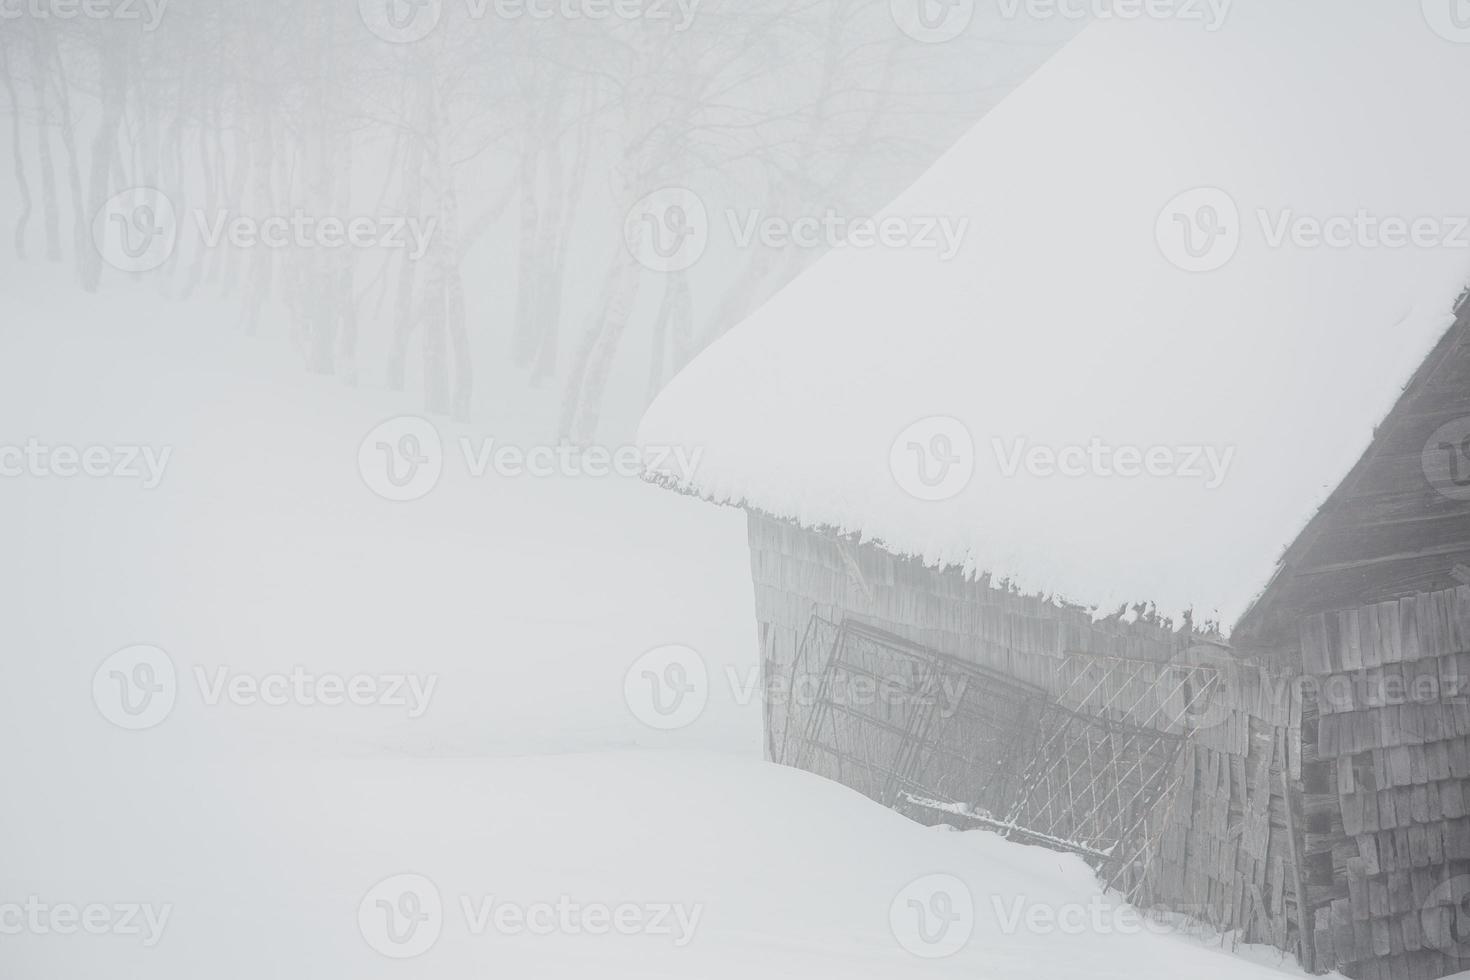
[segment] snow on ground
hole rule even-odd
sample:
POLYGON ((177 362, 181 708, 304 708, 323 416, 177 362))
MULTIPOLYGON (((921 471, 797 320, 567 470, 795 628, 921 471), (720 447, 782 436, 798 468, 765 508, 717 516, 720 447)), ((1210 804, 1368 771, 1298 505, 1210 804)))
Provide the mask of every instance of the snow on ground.
POLYGON ((394 397, 306 376, 273 348, 220 333, 210 306, 167 307, 124 289, 98 301, 73 298, 43 281, 13 288, 0 341, 0 445, 141 446, 173 450, 161 484, 147 491, 133 478, 0 477, 0 595, 4 596, 0 739, 6 747, 0 811, 0 977, 353 978, 510 976, 1082 978, 1268 977, 1278 972, 1174 935, 1153 935, 1099 901, 1096 882, 1079 860, 977 834, 944 833, 919 827, 837 785, 760 761, 758 703, 740 703, 725 673, 753 670, 755 645, 742 517, 628 479, 471 479, 449 459, 441 485, 416 503, 387 503, 358 474, 358 445, 371 428, 407 408, 394 397), (315 676, 436 676, 434 694, 417 718, 404 707, 209 702, 194 673, 260 679, 299 667, 315 676), (679 732, 653 731, 624 702, 623 674, 644 650, 676 642, 700 650, 714 679, 703 716, 679 732), (100 664, 132 644, 153 644, 169 654, 179 681, 173 710, 145 730, 125 731, 116 706, 92 688, 100 664), (965 944, 946 960, 922 960, 921 910, 932 937, 965 944), (36 926, 74 930, 89 905, 106 935, 40 933, 36 926), (1060 934, 1045 925, 1057 913, 1089 925, 1060 934), (967 891, 974 898, 974 932, 953 903, 967 891), (629 935, 587 935, 619 917, 629 935), (130 904, 154 910, 126 926, 120 921, 130 904), (387 957, 419 941, 426 946, 415 960, 387 957))
POLYGON ((986 571, 1111 612, 1119 603, 1152 600, 1171 614, 1188 608, 1231 625, 1267 580, 1280 553, 1355 461, 1414 369, 1449 324, 1454 298, 1470 277, 1470 188, 1459 163, 1470 151, 1458 96, 1470 82, 1470 58, 1429 25, 1419 5, 1241 0, 1216 32, 1191 19, 1097 21, 1009 97, 879 216, 897 237, 835 250, 692 364, 648 411, 640 438, 703 447, 703 465, 686 489, 815 524, 860 532, 896 551, 986 571))

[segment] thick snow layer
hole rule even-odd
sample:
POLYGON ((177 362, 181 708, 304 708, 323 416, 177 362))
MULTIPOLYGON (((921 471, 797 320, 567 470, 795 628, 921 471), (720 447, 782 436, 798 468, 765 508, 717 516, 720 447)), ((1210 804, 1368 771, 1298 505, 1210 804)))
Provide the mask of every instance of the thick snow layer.
POLYGON ((220 310, 139 305, 123 294, 78 302, 8 286, 9 323, 0 336, 0 445, 149 445, 173 450, 164 482, 147 491, 135 479, 0 478, 0 593, 6 597, 0 739, 7 748, 0 813, 3 978, 114 976, 224 980, 435 977, 904 978, 919 975, 1061 980, 1212 978, 1262 980, 1282 973, 1177 935, 1150 935, 1100 897, 1095 879, 1076 858, 969 834, 928 831, 834 784, 759 761, 760 703, 736 699, 734 685, 714 684, 704 716, 677 733, 646 729, 623 702, 623 672, 646 648, 674 642, 699 649, 715 677, 756 668, 756 649, 741 517, 628 480, 472 480, 447 465, 443 483, 425 500, 394 505, 371 495, 357 474, 358 441, 385 417, 407 408, 396 398, 313 378, 261 347, 208 326, 220 310), (258 676, 299 666, 316 673, 406 671, 439 675, 438 694, 420 717, 381 707, 208 703, 191 681, 195 667, 258 676), (111 651, 138 642, 165 647, 183 676, 173 714, 151 729, 128 732, 108 722, 92 701, 92 674, 111 651), (974 935, 951 959, 927 964, 900 947, 889 915, 910 884, 931 874, 953 875, 975 898, 974 935), (409 962, 381 956, 359 929, 359 912, 381 881, 410 873, 432 882, 443 904, 437 941, 409 962), (580 934, 557 918, 552 932, 480 927, 482 913, 560 907, 630 909, 650 925, 660 905, 683 908, 693 933, 580 934), (9 912, 33 899, 48 909, 147 906, 160 918, 158 935, 137 915, 122 932, 36 931, 9 912))
POLYGON ((1096 22, 972 130, 882 216, 970 222, 957 256, 911 247, 839 248, 691 364, 647 412, 639 437, 647 444, 695 445, 705 452, 697 476, 682 487, 716 501, 743 504, 814 525, 857 531, 895 551, 983 571, 1107 610, 1129 600, 1233 622, 1268 578, 1280 553, 1368 444, 1373 428, 1449 321, 1454 298, 1470 276, 1467 89, 1470 57, 1427 24, 1417 3, 1238 2, 1218 32, 1181 20, 1096 22), (975 473, 961 492, 916 482, 920 462, 938 482, 942 457, 959 485, 971 460, 975 473), (1331 222, 1350 236, 1348 247, 1311 244, 1312 222, 1331 222), (1418 246, 1392 247, 1404 230, 1380 221, 1429 219, 1418 246), (1060 452, 1073 475, 1056 475, 1034 451, 1060 452), (1151 450, 1155 475, 1127 476, 1151 450), (1198 259, 1183 249, 1187 219, 1198 259), (1274 239, 1283 224, 1307 237, 1274 239), (1226 232, 1206 251, 1210 226, 1226 232))

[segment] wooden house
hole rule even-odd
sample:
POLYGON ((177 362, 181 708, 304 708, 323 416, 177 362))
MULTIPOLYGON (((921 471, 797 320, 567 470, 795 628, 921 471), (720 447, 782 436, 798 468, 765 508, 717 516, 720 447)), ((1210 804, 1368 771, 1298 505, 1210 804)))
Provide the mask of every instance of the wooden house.
POLYGON ((970 230, 955 255, 911 247, 836 250, 687 368, 648 411, 640 439, 702 451, 697 474, 649 473, 669 489, 746 510, 770 758, 834 778, 919 820, 982 828, 1083 855, 1129 900, 1296 954, 1309 969, 1396 980, 1439 977, 1470 968, 1470 705, 1459 690, 1470 673, 1470 307, 1460 297, 1470 262, 1453 248, 1312 247, 1266 234, 1270 215, 1455 215, 1470 133, 1444 124, 1470 65, 1407 8, 1338 9, 1330 42, 1309 5, 1249 15, 1216 38, 1180 26, 1096 24, 1006 100, 879 217, 899 223, 946 217, 970 230))

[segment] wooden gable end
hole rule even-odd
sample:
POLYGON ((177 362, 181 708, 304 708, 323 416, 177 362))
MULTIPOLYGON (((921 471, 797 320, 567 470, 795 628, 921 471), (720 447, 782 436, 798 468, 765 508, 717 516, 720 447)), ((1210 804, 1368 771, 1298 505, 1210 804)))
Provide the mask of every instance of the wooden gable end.
POLYGON ((1236 642, 1268 644, 1294 633, 1303 614, 1353 607, 1416 593, 1441 590, 1470 582, 1470 301, 1462 295, 1455 322, 1417 372, 1391 412, 1377 430, 1369 448, 1284 555, 1270 584, 1235 627, 1236 642))

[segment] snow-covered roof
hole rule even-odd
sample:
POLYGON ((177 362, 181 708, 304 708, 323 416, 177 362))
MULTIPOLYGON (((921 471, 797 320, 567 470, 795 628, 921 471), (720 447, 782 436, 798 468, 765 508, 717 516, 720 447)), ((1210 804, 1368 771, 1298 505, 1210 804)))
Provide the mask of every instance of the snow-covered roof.
POLYGON ((1218 32, 1190 20, 1098 21, 993 111, 881 215, 920 235, 931 218, 968 226, 957 254, 915 247, 839 247, 696 360, 655 400, 640 429, 644 444, 694 446, 703 451, 697 473, 678 488, 817 526, 857 532, 893 551, 1009 578, 1018 586, 1105 608, 1140 599, 1232 623, 1267 580, 1280 553, 1355 460, 1408 378, 1450 322, 1453 301, 1470 274, 1470 208, 1470 50, 1413 4, 1237 2, 1218 32), (1049 474, 1044 452, 1012 467, 1038 448, 1060 452, 1071 475, 1049 474), (1352 245, 1311 244, 1314 220, 1352 245), (1397 244, 1406 227, 1420 243, 1397 244))

